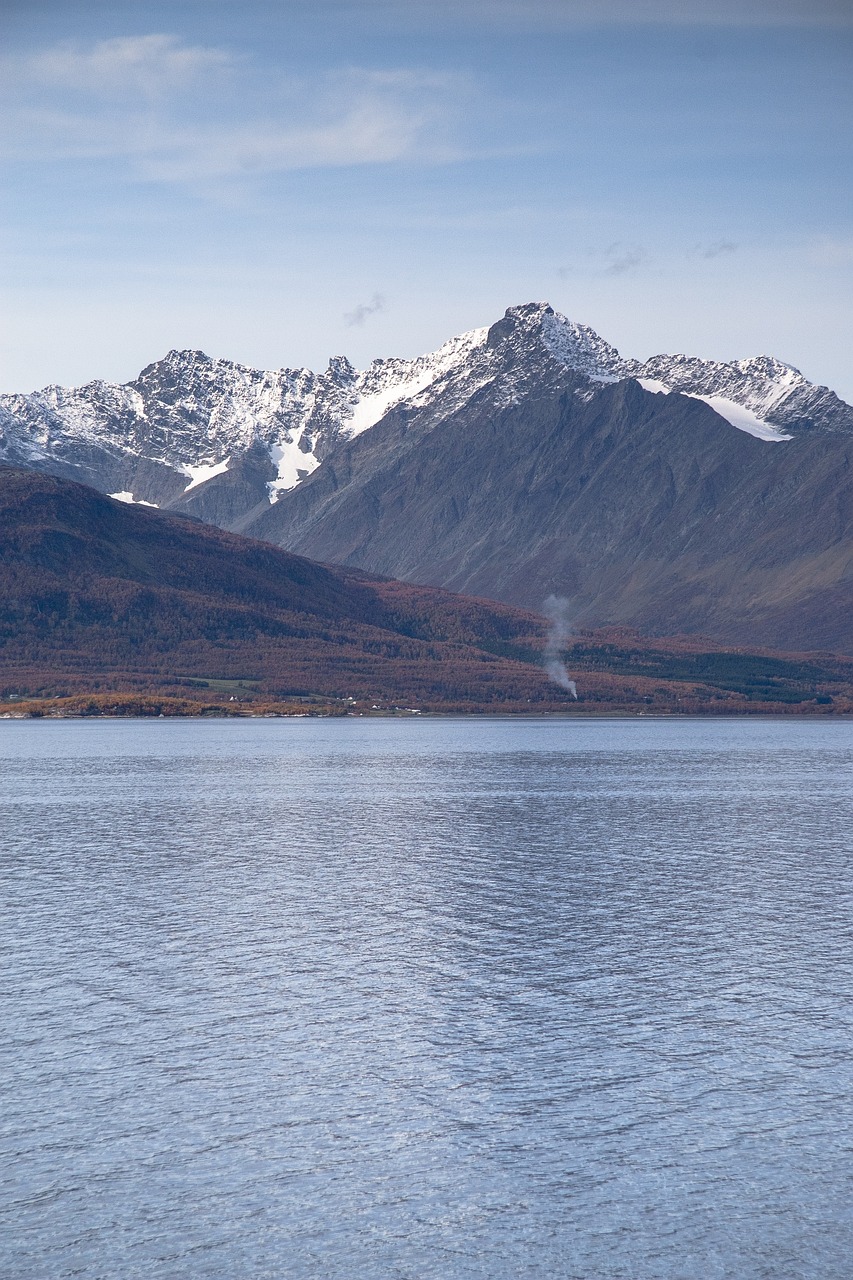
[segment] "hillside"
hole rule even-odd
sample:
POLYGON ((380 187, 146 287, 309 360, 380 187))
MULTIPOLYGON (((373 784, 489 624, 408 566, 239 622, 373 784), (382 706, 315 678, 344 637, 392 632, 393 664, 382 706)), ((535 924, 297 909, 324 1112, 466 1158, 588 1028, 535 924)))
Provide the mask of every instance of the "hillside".
POLYGON ((558 644, 545 619, 520 609, 316 563, 197 521, 123 504, 75 483, 19 469, 0 468, 0 692, 13 715, 34 695, 50 714, 185 714, 200 711, 369 713, 406 709, 495 712, 846 712, 853 709, 853 664, 832 658, 721 651, 684 638, 651 644, 629 631, 567 636, 558 644), (546 658, 562 685, 547 677, 546 658), (577 700, 567 682, 577 680, 577 700))
POLYGON ((323 566, 204 524, 120 503, 76 483, 21 470, 0 467, 0 680, 6 693, 145 688, 192 689, 187 680, 204 680, 209 688, 242 680, 245 696, 346 698, 441 707, 563 705, 566 697, 537 666, 500 655, 506 647, 542 644, 543 620, 516 609, 374 579, 360 573, 323 566))

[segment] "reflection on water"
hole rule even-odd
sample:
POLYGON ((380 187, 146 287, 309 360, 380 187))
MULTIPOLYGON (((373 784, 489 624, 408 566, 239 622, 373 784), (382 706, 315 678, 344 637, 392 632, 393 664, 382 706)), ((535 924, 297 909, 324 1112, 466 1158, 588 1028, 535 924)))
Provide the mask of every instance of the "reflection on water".
POLYGON ((0 1131, 0 1274, 19 1280, 78 1277, 533 1277, 848 1278, 853 1254, 850 1043, 853 1018, 853 726, 839 721, 299 721, 0 723, 3 906, 0 1131))

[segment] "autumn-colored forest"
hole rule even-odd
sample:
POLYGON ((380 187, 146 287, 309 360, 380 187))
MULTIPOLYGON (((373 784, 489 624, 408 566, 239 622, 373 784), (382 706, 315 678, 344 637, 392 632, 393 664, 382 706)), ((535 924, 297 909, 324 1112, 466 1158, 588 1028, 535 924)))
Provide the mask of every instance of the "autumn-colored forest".
POLYGON ((853 709, 853 664, 840 659, 741 653, 694 640, 652 641, 621 631, 574 636, 563 654, 578 688, 578 701, 548 678, 541 663, 548 623, 530 612, 318 564, 196 521, 116 502, 86 487, 29 471, 0 469, 0 711, 82 714, 293 713, 385 713, 409 710, 456 712, 845 712, 853 709))

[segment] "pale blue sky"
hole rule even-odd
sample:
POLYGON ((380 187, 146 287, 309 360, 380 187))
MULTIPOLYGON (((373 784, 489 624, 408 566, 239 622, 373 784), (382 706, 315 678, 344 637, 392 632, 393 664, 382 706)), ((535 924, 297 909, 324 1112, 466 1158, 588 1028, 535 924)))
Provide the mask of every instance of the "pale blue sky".
POLYGON ((717 359, 774 353, 853 401, 853 199, 853 5, 847 0, 367 0, 261 3, 6 0, 1 14, 3 338, 0 390, 30 390, 45 383, 128 378, 171 347, 195 347, 256 365, 322 365, 336 352, 363 364, 376 355, 420 353, 463 329, 494 321, 509 304, 545 297, 571 318, 591 324, 628 356, 679 350, 717 359))

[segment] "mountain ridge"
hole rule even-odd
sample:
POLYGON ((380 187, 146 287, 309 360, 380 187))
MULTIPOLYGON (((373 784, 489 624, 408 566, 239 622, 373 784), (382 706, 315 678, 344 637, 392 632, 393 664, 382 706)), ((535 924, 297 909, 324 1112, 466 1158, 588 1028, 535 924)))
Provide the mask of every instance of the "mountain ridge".
POLYGON ((766 355, 728 364, 675 355, 640 362, 624 358, 591 328, 568 320, 544 302, 511 307, 496 324, 458 336, 423 358, 377 360, 361 373, 340 356, 319 376, 307 370, 259 371, 192 352, 172 352, 123 388, 104 383, 0 400, 0 458, 87 483, 125 501, 153 505, 256 537, 318 560, 539 609, 550 593, 565 598, 572 616, 583 626, 626 625, 657 635, 697 631, 731 643, 853 652, 853 510, 849 466, 853 443, 853 410, 827 389, 810 385, 795 368, 766 355))
MULTIPOLYGON (((822 429, 853 433, 853 410, 826 388, 813 386, 793 367, 766 355, 728 363, 677 355, 661 355, 642 361, 626 358, 589 327, 566 319, 544 302, 512 307, 493 325, 456 336, 431 353, 409 360, 393 357, 374 360, 366 370, 356 370, 344 356, 333 357, 322 374, 303 369, 260 370, 194 350, 174 351, 144 368, 135 380, 121 385, 98 380, 79 388, 51 386, 30 395, 0 395, 0 458, 10 464, 29 466, 93 484, 102 490, 159 506, 192 508, 197 500, 186 497, 207 481, 231 470, 239 458, 253 453, 256 471, 255 502, 274 502, 315 471, 342 444, 374 426, 389 411, 403 403, 442 414, 454 411, 490 382, 502 381, 505 400, 518 393, 549 364, 596 384, 626 378, 645 380, 656 393, 678 392, 706 398, 724 418, 733 404, 756 417, 770 440, 793 430, 822 429)), ((748 430, 749 424, 740 419, 732 424, 748 430)))

